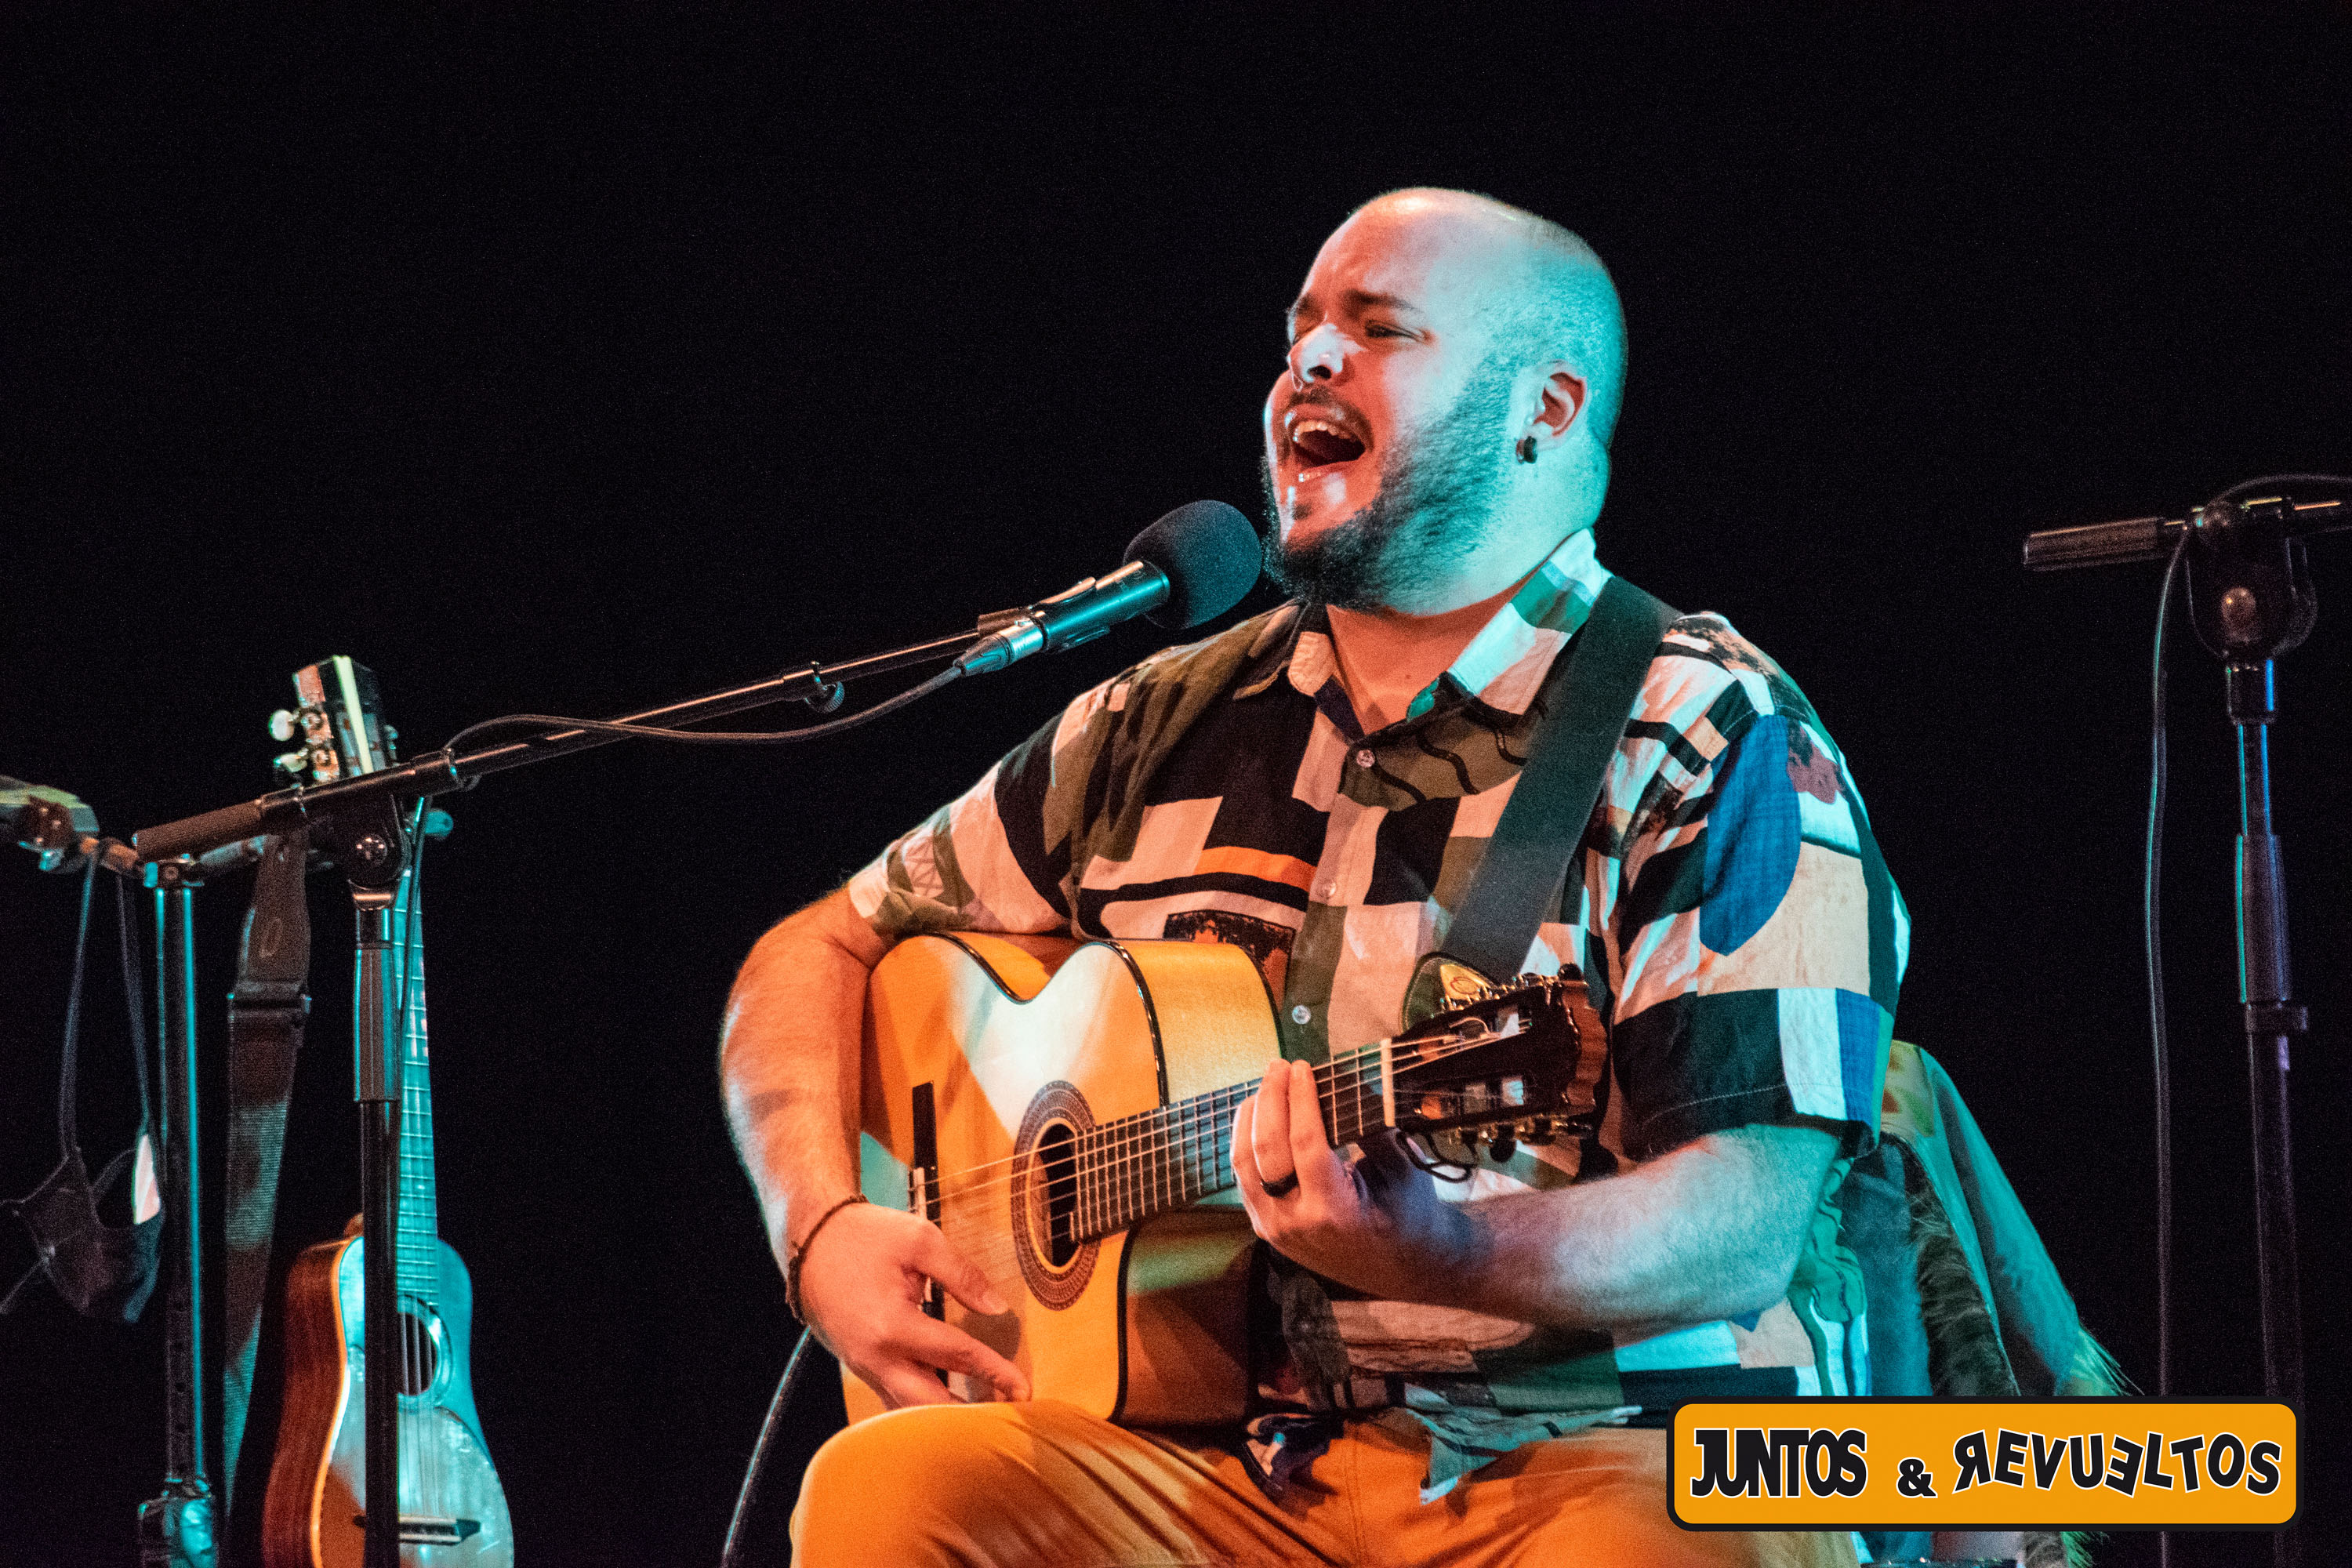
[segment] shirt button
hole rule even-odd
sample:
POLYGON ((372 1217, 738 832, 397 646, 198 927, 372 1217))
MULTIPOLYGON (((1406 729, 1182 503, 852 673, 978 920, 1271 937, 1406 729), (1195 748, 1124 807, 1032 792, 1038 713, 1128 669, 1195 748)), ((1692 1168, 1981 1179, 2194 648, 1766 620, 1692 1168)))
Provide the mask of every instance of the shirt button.
POLYGON ((1364 748, 1358 751, 1355 757, 1356 763, 1360 768, 1369 770, 1374 767, 1376 760, 1374 753, 1370 748, 1364 748))
POLYGON ((1291 1012, 1291 1016, 1294 1023, 1302 1026, 1307 1024, 1311 1017, 1311 1008, 1304 1004, 1295 1005, 1291 1012))

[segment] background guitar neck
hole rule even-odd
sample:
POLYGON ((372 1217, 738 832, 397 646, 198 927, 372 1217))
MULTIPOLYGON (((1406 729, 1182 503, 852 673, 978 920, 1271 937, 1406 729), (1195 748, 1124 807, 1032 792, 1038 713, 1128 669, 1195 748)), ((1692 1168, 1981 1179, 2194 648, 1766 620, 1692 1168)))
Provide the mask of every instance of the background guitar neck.
POLYGON ((433 1120, 425 987, 422 918, 412 875, 402 879, 394 912, 395 932, 404 931, 404 964, 394 984, 404 984, 405 1005, 401 1027, 403 1070, 395 1272, 401 1295, 436 1305, 440 1289, 433 1120))

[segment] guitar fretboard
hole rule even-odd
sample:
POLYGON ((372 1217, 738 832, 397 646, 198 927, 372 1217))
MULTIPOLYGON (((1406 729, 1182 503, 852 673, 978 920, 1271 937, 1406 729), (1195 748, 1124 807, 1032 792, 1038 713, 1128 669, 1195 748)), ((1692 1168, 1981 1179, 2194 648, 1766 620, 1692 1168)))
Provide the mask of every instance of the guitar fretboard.
MULTIPOLYGON (((434 1140, 423 956, 422 912, 412 902, 411 882, 404 880, 394 915, 394 932, 405 930, 405 1016, 399 1025, 403 1063, 395 1276, 401 1295, 437 1305, 439 1280, 434 1140)), ((399 970, 391 980, 398 1002, 399 970)))
MULTIPOLYGON (((1230 1159, 1234 1112, 1261 1085, 1255 1079, 1149 1111, 1098 1125, 1076 1142, 1076 1232, 1082 1242, 1127 1228, 1234 1185, 1230 1159)), ((1381 1044, 1346 1054, 1316 1069, 1315 1078, 1325 1129, 1335 1149, 1384 1124, 1381 1044)), ((1394 1045, 1391 1066, 1407 1068, 1440 1041, 1394 1045)))

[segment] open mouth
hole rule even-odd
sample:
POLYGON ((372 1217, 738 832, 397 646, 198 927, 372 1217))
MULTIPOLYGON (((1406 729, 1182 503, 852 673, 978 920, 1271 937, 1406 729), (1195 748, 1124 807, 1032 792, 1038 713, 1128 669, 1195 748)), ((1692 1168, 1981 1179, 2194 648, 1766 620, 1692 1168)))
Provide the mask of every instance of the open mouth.
POLYGON ((1330 421, 1311 417, 1299 420, 1290 429, 1288 441, 1303 469, 1313 469, 1349 463, 1365 454, 1366 444, 1330 421))

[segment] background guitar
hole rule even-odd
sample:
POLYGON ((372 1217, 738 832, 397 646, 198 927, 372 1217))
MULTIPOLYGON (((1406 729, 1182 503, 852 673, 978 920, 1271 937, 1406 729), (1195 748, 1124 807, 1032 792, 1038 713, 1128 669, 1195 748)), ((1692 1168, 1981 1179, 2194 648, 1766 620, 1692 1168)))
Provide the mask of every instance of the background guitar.
MULTIPOLYGON (((482 1436, 470 1379, 471 1279, 457 1254, 438 1237, 421 916, 415 864, 400 886, 393 921, 398 954, 392 981, 400 1006, 403 1080, 398 1221, 394 1241, 402 1328, 398 1363, 389 1370, 401 1390, 400 1470, 401 1562, 415 1568, 511 1568, 512 1530, 506 1500, 482 1436)), ((285 1315, 285 1404, 264 1506, 263 1547, 266 1568, 360 1568, 364 1513, 364 1307, 362 1250, 355 1223, 344 1238, 308 1247, 289 1271, 285 1315)), ((300 748, 278 759, 282 769, 317 783, 387 765, 396 736, 381 722, 372 672, 340 655, 296 673, 299 709, 274 721, 281 740, 300 740, 300 748)))

